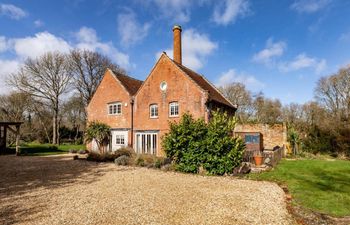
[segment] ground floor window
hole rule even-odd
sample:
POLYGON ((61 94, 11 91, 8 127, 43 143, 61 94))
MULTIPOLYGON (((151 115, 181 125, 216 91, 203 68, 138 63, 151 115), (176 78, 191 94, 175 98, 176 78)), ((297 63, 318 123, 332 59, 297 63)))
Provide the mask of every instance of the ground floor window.
POLYGON ((116 136, 115 140, 116 138, 116 144, 123 145, 125 144, 125 136, 123 135, 116 135, 115 138, 116 136))
POLYGON ((136 136, 135 141, 136 153, 143 154, 156 154, 157 150, 157 147, 158 133, 148 132, 144 132, 146 133, 136 133, 135 138, 136 136))

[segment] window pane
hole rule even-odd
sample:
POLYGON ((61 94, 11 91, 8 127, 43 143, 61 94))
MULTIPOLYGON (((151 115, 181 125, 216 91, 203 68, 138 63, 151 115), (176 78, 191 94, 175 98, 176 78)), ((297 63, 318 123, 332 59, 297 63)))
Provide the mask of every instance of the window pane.
POLYGON ((136 149, 137 153, 141 153, 141 139, 140 134, 137 134, 136 137, 136 149))
POLYGON ((113 106, 111 105, 109 105, 109 114, 113 114, 113 106))
POLYGON ((152 153, 155 154, 156 154, 157 142, 157 135, 155 134, 153 134, 153 138, 152 142, 153 140, 152 146, 153 144, 153 149, 152 153))
POLYGON ((145 153, 146 139, 144 134, 142 134, 142 145, 141 143, 142 149, 142 153, 145 153))
POLYGON ((147 134, 147 144, 146 153, 151 153, 151 134, 147 134))
POLYGON ((121 114, 121 104, 119 104, 121 103, 117 104, 117 112, 115 113, 120 114, 121 114))

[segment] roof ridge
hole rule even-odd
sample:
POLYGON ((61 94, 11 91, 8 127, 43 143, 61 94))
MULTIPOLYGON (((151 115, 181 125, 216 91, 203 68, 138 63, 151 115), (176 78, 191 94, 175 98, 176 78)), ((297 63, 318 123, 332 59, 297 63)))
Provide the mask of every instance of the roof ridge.
POLYGON ((218 88, 213 84, 204 76, 201 77, 208 82, 220 95, 234 107, 237 108, 237 105, 233 104, 218 88))
POLYGON ((135 78, 129 75, 120 73, 113 70, 110 70, 117 76, 124 76, 137 81, 143 82, 144 81, 135 78))
MULTIPOLYGON (((206 82, 225 100, 233 107, 236 108, 238 107, 232 103, 229 99, 225 97, 219 89, 213 84, 203 75, 183 65, 176 62, 172 59, 168 58, 171 60, 181 69, 185 69, 188 70, 198 76, 199 76, 206 82)), ((189 75, 185 70, 184 72, 188 75, 189 75)), ((207 90, 209 93, 210 95, 210 92, 211 91, 207 90)), ((196 80, 195 82, 197 83, 196 80)))

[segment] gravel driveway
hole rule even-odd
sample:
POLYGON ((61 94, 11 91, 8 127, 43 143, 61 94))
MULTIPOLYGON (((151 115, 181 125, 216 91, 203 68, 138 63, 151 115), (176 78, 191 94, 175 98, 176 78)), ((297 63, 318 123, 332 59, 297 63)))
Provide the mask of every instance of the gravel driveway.
POLYGON ((265 182, 258 182, 227 177, 213 177, 167 172, 151 169, 127 167, 118 167, 113 164, 100 164, 83 160, 72 160, 72 156, 64 155, 63 156, 33 157, 0 156, 0 224, 164 224, 292 224, 291 220, 286 208, 284 192, 276 184, 265 182))

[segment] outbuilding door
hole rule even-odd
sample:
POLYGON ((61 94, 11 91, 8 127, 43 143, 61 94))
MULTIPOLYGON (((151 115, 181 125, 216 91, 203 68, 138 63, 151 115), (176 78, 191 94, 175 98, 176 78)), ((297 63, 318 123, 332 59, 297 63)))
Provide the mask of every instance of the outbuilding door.
POLYGON ((111 142, 112 146, 111 150, 114 151, 115 151, 123 147, 129 146, 128 145, 128 131, 111 131, 112 138, 111 142))

